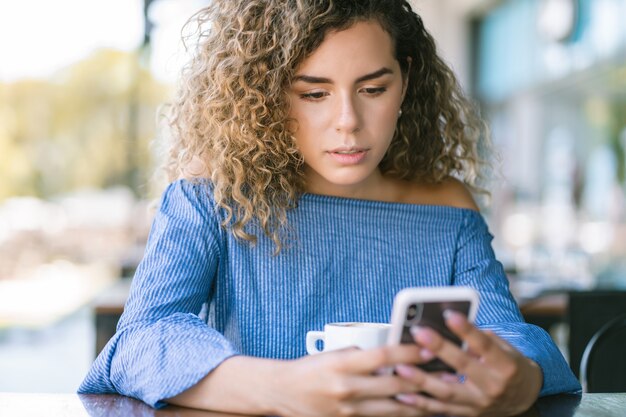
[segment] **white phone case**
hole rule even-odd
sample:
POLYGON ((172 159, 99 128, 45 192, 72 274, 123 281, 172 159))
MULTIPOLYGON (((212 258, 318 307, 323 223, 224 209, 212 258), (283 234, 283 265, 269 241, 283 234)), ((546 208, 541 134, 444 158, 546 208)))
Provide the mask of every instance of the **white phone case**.
MULTIPOLYGON (((445 326, 440 314, 447 309, 456 310, 466 314, 470 322, 474 321, 478 307, 479 299, 477 291, 470 287, 413 287, 404 289, 398 292, 394 300, 391 321, 391 327, 387 342, 388 345, 393 345, 412 342, 412 337, 406 334, 412 323, 433 328, 452 340, 456 337, 445 326), (429 322, 437 325, 430 327, 429 322), (408 319, 414 315, 414 319, 408 319)), ((423 365, 426 370, 451 370, 438 361, 433 361, 432 366, 423 365)))

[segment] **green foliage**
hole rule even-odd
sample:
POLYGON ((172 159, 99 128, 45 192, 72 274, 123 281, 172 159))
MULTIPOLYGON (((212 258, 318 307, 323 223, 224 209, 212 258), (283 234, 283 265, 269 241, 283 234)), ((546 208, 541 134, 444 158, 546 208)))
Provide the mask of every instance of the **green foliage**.
POLYGON ((156 114, 158 106, 168 98, 169 87, 159 83, 140 64, 139 54, 110 50, 99 50, 88 58, 75 64, 47 80, 22 80, 9 84, 0 84, 0 199, 18 195, 30 195, 45 197, 83 187, 104 187, 116 184, 125 184, 138 191, 148 180, 153 168, 150 143, 156 136, 156 114))

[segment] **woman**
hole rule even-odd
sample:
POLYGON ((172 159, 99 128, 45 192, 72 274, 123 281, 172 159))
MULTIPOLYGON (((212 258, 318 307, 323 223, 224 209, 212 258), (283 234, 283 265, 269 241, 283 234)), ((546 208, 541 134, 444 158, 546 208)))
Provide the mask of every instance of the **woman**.
POLYGON ((197 17, 211 27, 201 34, 196 56, 186 70, 172 115, 175 137, 168 164, 172 184, 166 190, 116 335, 103 350, 80 388, 80 392, 116 392, 141 399, 156 407, 169 403, 228 412, 286 415, 514 415, 528 408, 539 396, 581 388, 546 332, 524 323, 508 289, 507 279, 490 246, 491 236, 468 189, 477 190, 481 163, 478 147, 482 124, 462 94, 450 69, 437 57, 434 42, 405 0, 216 0, 197 17), (427 328, 414 332, 420 347, 396 346, 363 351, 352 349, 306 357, 305 332, 335 321, 388 321, 394 294, 407 286, 465 285, 474 287, 482 296, 475 327, 459 315, 449 315, 446 325, 467 343, 468 351, 461 350, 427 328), (436 356, 453 367, 459 375, 427 373, 407 364, 423 363, 436 356), (395 375, 376 375, 376 369, 393 366, 395 375))

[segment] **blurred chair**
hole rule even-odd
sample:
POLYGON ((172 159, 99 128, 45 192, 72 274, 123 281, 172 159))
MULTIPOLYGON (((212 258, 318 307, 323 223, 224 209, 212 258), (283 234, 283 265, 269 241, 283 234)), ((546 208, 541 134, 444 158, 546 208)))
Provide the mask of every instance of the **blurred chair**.
POLYGON ((626 392, 626 313, 609 321, 595 333, 585 348, 581 361, 580 372, 581 383, 585 392, 626 392))
MULTIPOLYGON (((577 377, 581 377, 579 372, 583 353, 590 341, 599 330, 609 322, 619 316, 626 314, 626 290, 590 290, 588 291, 573 291, 568 294, 568 304, 566 318, 569 325, 569 337, 568 346, 570 367, 577 377)), ((610 343, 604 348, 601 355, 613 359, 616 364, 617 358, 623 361, 626 354, 626 341, 620 346, 610 343)), ((602 365, 593 371, 602 374, 602 365)), ((626 391, 626 385, 623 390, 626 391)))

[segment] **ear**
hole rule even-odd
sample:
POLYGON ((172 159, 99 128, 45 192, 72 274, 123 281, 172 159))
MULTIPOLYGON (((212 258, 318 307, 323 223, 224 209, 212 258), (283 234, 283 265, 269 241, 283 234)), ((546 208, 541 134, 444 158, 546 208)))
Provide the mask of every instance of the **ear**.
POLYGON ((409 78, 409 76, 411 68, 412 61, 411 57, 407 57, 406 59, 407 63, 407 68, 406 73, 403 74, 402 79, 403 84, 402 87, 402 101, 403 103, 405 97, 408 86, 409 78))

